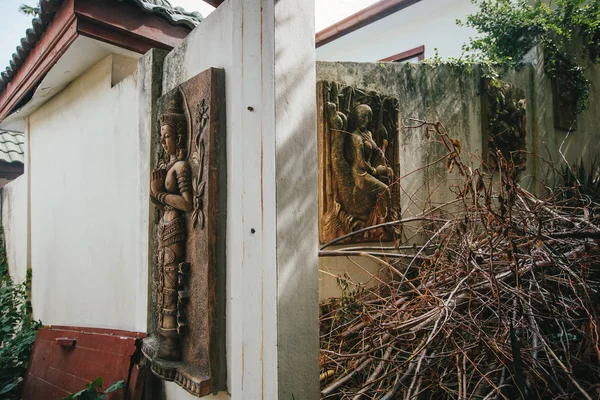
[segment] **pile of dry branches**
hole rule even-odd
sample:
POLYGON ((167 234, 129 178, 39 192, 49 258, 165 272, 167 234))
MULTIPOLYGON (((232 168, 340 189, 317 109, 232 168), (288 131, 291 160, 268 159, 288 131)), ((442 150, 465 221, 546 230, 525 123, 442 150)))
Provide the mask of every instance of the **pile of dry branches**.
MULTIPOLYGON (((394 249, 358 247, 329 251, 330 242, 322 247, 321 256, 360 255, 377 263, 391 273, 392 279, 380 279, 377 286, 369 289, 359 286, 344 296, 321 304, 321 399, 600 399, 600 321, 598 317, 600 293, 600 205, 583 196, 565 196, 559 190, 543 200, 517 186, 515 167, 499 155, 500 162, 495 173, 484 174, 465 165, 460 158, 460 144, 449 137, 440 122, 420 124, 449 150, 445 160, 447 169, 456 168, 465 180, 455 200, 392 224, 419 221, 427 239, 422 246, 411 246, 399 240, 394 249)), ((338 277, 343 286, 353 285, 346 277, 338 277)))

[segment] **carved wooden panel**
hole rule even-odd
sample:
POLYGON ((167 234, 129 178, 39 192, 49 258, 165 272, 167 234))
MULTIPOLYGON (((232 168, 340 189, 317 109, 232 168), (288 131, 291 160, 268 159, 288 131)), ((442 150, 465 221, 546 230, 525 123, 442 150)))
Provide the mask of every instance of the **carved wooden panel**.
POLYGON ((557 69, 556 76, 551 79, 553 102, 554 126, 565 131, 573 131, 577 130, 577 109, 576 104, 577 102, 570 78, 565 72, 564 66, 560 65, 557 69))
MULTIPOLYGON (((398 219, 400 213, 398 185, 396 181, 399 175, 398 144, 398 99, 377 93, 335 83, 322 81, 318 83, 317 91, 319 164, 319 202, 320 242, 325 243, 352 232, 398 219)), ((383 226, 346 238, 342 243, 392 240, 396 234, 394 226, 383 226)))
POLYGON ((519 171, 525 170, 527 154, 526 138, 527 134, 526 125, 526 100, 524 90, 505 82, 485 78, 483 82, 482 99, 482 124, 484 151, 488 165, 492 169, 496 167, 498 160, 498 151, 508 161, 512 160, 519 171))
POLYGON ((159 98, 157 106, 158 119, 156 163, 151 175, 151 199, 157 211, 153 232, 152 306, 151 311, 150 337, 145 340, 142 349, 155 375, 165 380, 174 381, 189 392, 199 397, 225 389, 224 304, 226 179, 224 115, 224 71, 217 69, 208 69, 159 98))

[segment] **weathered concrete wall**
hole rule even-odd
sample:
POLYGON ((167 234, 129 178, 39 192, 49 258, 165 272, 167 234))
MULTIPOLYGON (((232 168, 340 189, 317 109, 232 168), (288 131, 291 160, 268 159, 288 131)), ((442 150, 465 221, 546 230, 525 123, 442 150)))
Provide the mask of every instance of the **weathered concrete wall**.
POLYGON ((475 12, 478 8, 468 0, 423 0, 318 48, 317 53, 317 61, 343 61, 374 62, 423 45, 425 49, 425 57, 433 57, 436 47, 441 57, 459 57, 462 52, 462 45, 468 42, 469 38, 476 36, 477 32, 470 28, 456 26, 456 19, 464 20, 467 14, 475 12))
MULTIPOLYGON (((479 92, 479 73, 476 69, 472 75, 463 74, 448 67, 435 68, 407 63, 339 63, 317 62, 317 80, 333 81, 395 97, 399 100, 399 119, 401 128, 399 145, 400 175, 402 218, 415 216, 427 206, 436 206, 456 196, 447 189, 462 180, 457 172, 448 174, 443 163, 432 164, 446 153, 446 149, 440 144, 430 142, 436 138, 427 139, 423 128, 410 129, 406 126, 417 125, 418 121, 443 122, 452 137, 460 140, 462 146, 472 152, 471 156, 463 155, 463 161, 477 165, 481 152, 482 143, 480 135, 481 128, 479 92)), ((363 259, 352 260, 360 263, 360 267, 342 257, 320 259, 320 269, 327 271, 347 271, 353 278, 363 283, 369 278, 362 268, 372 272, 379 269, 376 265, 363 259)), ((320 273, 320 299, 340 294, 326 273, 320 273)), ((409 242, 421 242, 424 238, 416 234, 420 223, 405 226, 405 235, 409 242)))
MULTIPOLYGON (((445 125, 450 136, 459 140, 463 146, 462 160, 473 167, 479 167, 484 143, 482 124, 481 70, 477 67, 470 73, 446 66, 436 67, 403 63, 341 63, 317 62, 317 80, 333 81, 397 97, 399 101, 399 126, 404 126, 400 133, 401 205, 403 218, 413 216, 428 206, 434 206, 456 198, 456 192, 449 189, 464 181, 456 171, 448 174, 443 163, 429 166, 446 153, 446 148, 426 137, 423 128, 411 129, 407 126, 418 124, 415 120, 432 122, 439 121, 445 125)), ((559 171, 567 164, 583 158, 588 167, 600 151, 600 134, 596 120, 600 112, 600 66, 590 66, 586 73, 592 84, 590 96, 591 108, 578 117, 578 129, 570 133, 555 128, 551 81, 542 70, 541 59, 537 62, 515 71, 504 71, 500 78, 524 90, 527 103, 527 150, 533 154, 528 156, 526 170, 522 176, 521 186, 534 191, 541 192, 546 183, 560 182, 559 171)), ((354 264, 358 262, 370 272, 377 271, 377 267, 366 260, 338 258, 320 258, 320 297, 323 299, 340 293, 329 274, 346 272, 363 284, 370 277, 354 264)), ((408 226, 406 238, 410 237, 417 225, 408 226)), ((425 238, 417 236, 412 240, 419 242, 425 238)))
POLYGON ((590 99, 590 109, 580 115, 577 120, 578 126, 577 130, 570 133, 567 139, 567 132, 557 130, 555 140, 554 146, 564 143, 563 149, 566 159, 570 162, 578 158, 583 158, 587 166, 590 166, 592 160, 600 155, 600 130, 598 121, 600 116, 600 65, 590 65, 586 71, 586 77, 591 82, 590 99))
POLYGON ((138 93, 134 74, 112 87, 113 57, 109 56, 75 80, 65 89, 32 114, 28 119, 30 202, 31 263, 33 271, 32 299, 35 318, 46 324, 99 327, 145 332, 147 285, 139 286, 135 283, 147 273, 147 263, 140 265, 136 253, 139 248, 139 227, 148 225, 135 211, 147 207, 140 199, 141 182, 139 174, 138 153, 146 154, 138 145, 138 93))
MULTIPOLYGON (((163 93, 212 66, 225 69, 227 174, 226 275, 226 340, 228 391, 232 399, 317 399, 318 393, 317 217, 316 154, 314 43, 314 4, 313 0, 265 2, 258 0, 227 0, 213 12, 175 49, 166 58, 164 66, 163 93)), ((182 389, 167 383, 168 399, 187 398, 182 389)))
POLYGON ((9 183, 1 189, 2 213, 2 221, 9 272, 12 278, 16 282, 22 282, 26 279, 27 267, 27 243, 28 239, 27 230, 27 182, 26 177, 22 175, 9 183))
POLYGON ((586 77, 591 83, 589 109, 577 116, 577 128, 571 131, 555 128, 554 120, 553 94, 551 80, 543 71, 543 64, 542 55, 538 53, 536 62, 516 71, 502 71, 502 79, 526 90, 527 102, 527 149, 532 153, 528 157, 526 170, 520 184, 530 190, 540 193, 548 186, 563 182, 560 173, 567 165, 582 160, 588 169, 600 153, 600 131, 597 120, 600 113, 600 65, 588 65, 585 71, 586 77))

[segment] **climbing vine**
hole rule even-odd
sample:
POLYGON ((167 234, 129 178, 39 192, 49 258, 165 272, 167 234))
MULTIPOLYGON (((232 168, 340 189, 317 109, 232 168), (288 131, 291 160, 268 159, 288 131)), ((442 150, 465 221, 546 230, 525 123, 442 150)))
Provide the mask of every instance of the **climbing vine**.
POLYGON ((463 48, 466 54, 471 54, 472 59, 481 59, 491 63, 517 67, 523 64, 525 56, 535 45, 543 48, 545 72, 552 78, 556 78, 563 93, 568 93, 577 113, 584 111, 589 107, 590 82, 585 78, 585 59, 595 63, 600 63, 600 2, 580 0, 557 0, 546 2, 538 0, 532 3, 525 0, 472 0, 480 7, 478 12, 468 16, 465 22, 457 21, 458 24, 475 28, 482 36, 473 39, 463 48))

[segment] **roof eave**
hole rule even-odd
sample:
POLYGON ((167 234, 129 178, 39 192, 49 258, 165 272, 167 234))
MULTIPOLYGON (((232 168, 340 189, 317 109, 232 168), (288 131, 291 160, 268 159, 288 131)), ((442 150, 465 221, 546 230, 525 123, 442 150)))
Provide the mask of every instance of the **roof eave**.
POLYGON ((382 0, 334 24, 318 32, 315 38, 315 46, 318 48, 339 38, 355 31, 361 28, 379 20, 418 2, 422 0, 382 0))
POLYGON ((142 54, 153 48, 171 49, 179 44, 191 30, 188 26, 171 24, 161 16, 146 12, 133 4, 116 0, 107 0, 100 2, 96 0, 64 0, 45 30, 29 51, 22 63, 16 70, 0 94, 0 122, 12 113, 28 95, 32 93, 48 72, 65 53, 72 43, 81 35, 142 54), (113 3, 108 8, 106 3, 113 3))
POLYGON ((224 0, 204 0, 204 2, 216 8, 224 2, 224 0))

